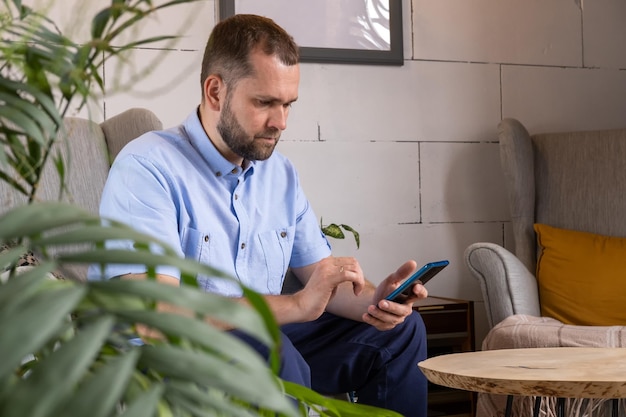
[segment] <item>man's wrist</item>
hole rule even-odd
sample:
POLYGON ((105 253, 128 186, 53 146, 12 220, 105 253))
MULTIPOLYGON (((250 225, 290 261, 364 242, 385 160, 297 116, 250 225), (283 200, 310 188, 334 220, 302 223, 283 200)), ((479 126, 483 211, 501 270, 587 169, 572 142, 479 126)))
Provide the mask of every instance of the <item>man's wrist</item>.
POLYGON ((308 314, 307 299, 306 301, 307 295, 305 290, 301 289, 301 290, 286 296, 289 297, 287 309, 293 314, 290 314, 293 322, 306 322, 311 320, 308 314))

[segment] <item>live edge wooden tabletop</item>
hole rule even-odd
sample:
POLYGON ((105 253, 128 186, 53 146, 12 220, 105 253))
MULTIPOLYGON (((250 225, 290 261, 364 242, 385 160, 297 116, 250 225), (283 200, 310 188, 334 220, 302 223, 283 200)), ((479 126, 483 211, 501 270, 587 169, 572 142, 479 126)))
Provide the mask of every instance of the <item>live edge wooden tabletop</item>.
POLYGON ((456 353, 432 357, 418 364, 428 380, 436 384, 469 391, 498 394, 528 396, 532 395, 568 398, 626 398, 626 348, 601 348, 560 347, 556 348, 535 348, 509 349, 456 353))

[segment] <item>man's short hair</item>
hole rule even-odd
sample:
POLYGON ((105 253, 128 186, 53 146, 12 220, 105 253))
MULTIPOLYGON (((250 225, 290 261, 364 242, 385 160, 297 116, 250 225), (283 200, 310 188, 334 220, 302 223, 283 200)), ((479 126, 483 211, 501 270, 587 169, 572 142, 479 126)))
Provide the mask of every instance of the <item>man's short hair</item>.
POLYGON ((216 74, 220 76, 226 85, 232 87, 241 79, 252 75, 253 68, 249 60, 250 53, 258 48, 268 55, 275 55, 285 65, 296 65, 299 60, 299 51, 293 37, 271 19, 260 16, 248 14, 236 14, 218 23, 214 28, 207 42, 203 58, 201 73, 201 87, 209 75, 216 74))

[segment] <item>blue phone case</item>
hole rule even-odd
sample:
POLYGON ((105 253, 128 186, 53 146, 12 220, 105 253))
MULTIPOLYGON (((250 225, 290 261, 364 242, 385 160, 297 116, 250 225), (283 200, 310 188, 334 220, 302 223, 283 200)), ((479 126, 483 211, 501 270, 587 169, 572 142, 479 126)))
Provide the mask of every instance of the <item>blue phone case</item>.
POLYGON ((423 285, 427 282, 449 264, 449 261, 445 260, 428 263, 416 271, 413 275, 408 278, 397 288, 385 298, 386 300, 395 301, 397 297, 405 298, 409 296, 412 287, 418 279, 423 285))

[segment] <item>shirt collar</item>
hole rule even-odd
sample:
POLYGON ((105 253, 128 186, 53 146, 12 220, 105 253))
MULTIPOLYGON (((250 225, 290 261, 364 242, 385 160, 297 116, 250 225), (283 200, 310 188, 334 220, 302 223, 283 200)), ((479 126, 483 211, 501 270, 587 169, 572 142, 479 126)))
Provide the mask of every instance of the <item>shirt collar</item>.
MULTIPOLYGON (((194 147, 209 166, 212 172, 219 177, 231 175, 239 177, 242 173, 242 169, 240 166, 233 164, 223 157, 209 138, 200 121, 198 114, 198 108, 187 117, 183 124, 183 128, 190 143, 194 147)), ((246 161, 246 167, 243 171, 247 176, 253 173, 256 161, 246 161)))

